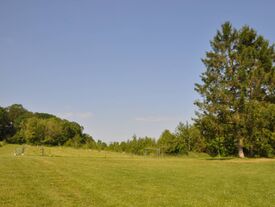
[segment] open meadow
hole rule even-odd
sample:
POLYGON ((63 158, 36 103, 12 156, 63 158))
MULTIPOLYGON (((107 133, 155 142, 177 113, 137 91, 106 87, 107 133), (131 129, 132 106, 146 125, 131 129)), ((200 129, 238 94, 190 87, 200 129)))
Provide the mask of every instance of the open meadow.
POLYGON ((101 207, 108 206, 185 206, 234 206, 239 207, 244 206, 275 207, 275 159, 239 159, 217 160, 201 157, 195 158, 173 157, 158 158, 152 157, 135 156, 119 153, 61 147, 52 147, 44 149, 45 156, 41 156, 41 148, 33 146, 26 146, 24 156, 14 156, 14 151, 20 145, 4 145, 0 150, 0 206, 6 207, 25 206, 97 206, 101 207))

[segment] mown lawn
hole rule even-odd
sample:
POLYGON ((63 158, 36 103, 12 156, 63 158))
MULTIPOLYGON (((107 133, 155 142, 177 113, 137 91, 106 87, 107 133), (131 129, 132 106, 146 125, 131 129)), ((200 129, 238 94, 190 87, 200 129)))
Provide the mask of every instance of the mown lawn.
POLYGON ((6 207, 23 206, 97 206, 101 207, 108 206, 146 206, 150 207, 161 206, 220 206, 240 207, 244 206, 275 207, 275 159, 253 159, 209 160, 205 158, 158 158, 140 157, 117 153, 93 151, 89 150, 65 148, 58 147, 45 149, 46 156, 40 156, 40 148, 27 146, 24 156, 16 157, 12 154, 18 145, 6 145, 0 148, 0 206, 6 207))

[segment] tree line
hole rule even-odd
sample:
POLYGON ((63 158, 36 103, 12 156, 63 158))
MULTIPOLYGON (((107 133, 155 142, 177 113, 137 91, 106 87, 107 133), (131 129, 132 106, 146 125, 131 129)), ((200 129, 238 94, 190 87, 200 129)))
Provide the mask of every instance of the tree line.
POLYGON ((130 140, 119 142, 114 142, 108 145, 108 149, 113 151, 120 152, 124 152, 131 153, 139 155, 154 154, 160 153, 162 154, 177 155, 181 154, 188 155, 188 153, 192 151, 195 152, 205 152, 205 144, 203 138, 200 134, 198 128, 193 125, 187 124, 179 123, 175 130, 175 132, 171 132, 167 129, 160 135, 159 139, 155 139, 150 137, 141 137, 137 138, 135 134, 130 140))
POLYGON ((202 97, 194 102, 198 109, 192 125, 180 123, 173 133, 166 129, 157 140, 149 137, 139 137, 134 136, 129 140, 107 144, 99 140, 95 141, 90 135, 83 133, 83 128, 78 123, 68 121, 46 113, 33 113, 24 109, 22 105, 17 104, 4 108, 0 106, 0 141, 4 140, 10 143, 20 143, 54 145, 64 145, 78 147, 86 147, 138 154, 143 154, 158 150, 163 153, 175 155, 180 154, 187 154, 191 151, 198 152, 205 152, 214 156, 249 156, 253 157, 258 156, 270 157, 275 155, 275 54, 274 45, 248 26, 244 26, 240 29, 233 28, 230 22, 225 22, 210 43, 211 48, 202 60, 205 66, 205 70, 201 75, 201 82, 195 85, 195 89, 202 97))
POLYGON ((55 146, 60 146, 62 145, 74 147, 82 147, 101 150, 109 150, 119 152, 134 153, 132 154, 142 155, 146 153, 155 153, 154 149, 161 149, 161 153, 172 154, 186 154, 190 151, 196 151, 200 152, 204 151, 204 145, 198 129, 192 125, 180 123, 173 134, 168 130, 164 131, 158 140, 148 137, 138 138, 134 135, 130 140, 119 142, 113 142, 108 145, 108 144, 100 140, 95 141, 91 136, 83 132, 83 127, 77 123, 66 120, 47 113, 34 113, 27 110, 20 104, 14 104, 7 107, 0 107, 0 141, 4 141, 10 143, 55 146))
POLYGON ((63 145, 77 147, 101 148, 103 144, 100 140, 97 142, 89 135, 83 132, 83 127, 78 124, 78 123, 59 118, 51 114, 45 113, 34 113, 29 111, 19 104, 14 104, 7 107, 0 107, 0 141, 5 141, 9 143, 24 144, 24 143, 36 145, 46 145, 50 146, 63 145))

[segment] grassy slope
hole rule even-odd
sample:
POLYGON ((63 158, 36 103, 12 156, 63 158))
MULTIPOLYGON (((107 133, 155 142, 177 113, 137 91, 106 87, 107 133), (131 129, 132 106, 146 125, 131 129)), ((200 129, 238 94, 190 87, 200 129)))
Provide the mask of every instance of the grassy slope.
POLYGON ((12 156, 16 145, 6 145, 0 148, 0 206, 85 206, 159 206, 250 206, 275 206, 275 160, 253 160, 249 159, 245 160, 234 159, 221 161, 217 160, 173 158, 166 158, 162 159, 131 156, 115 153, 65 148, 46 148, 46 156, 40 156, 38 147, 27 147, 25 155, 21 157, 12 156))

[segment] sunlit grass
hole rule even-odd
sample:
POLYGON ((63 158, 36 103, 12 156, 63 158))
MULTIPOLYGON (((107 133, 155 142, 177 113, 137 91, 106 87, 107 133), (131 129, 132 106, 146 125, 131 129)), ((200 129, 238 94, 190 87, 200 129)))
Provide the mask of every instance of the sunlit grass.
POLYGON ((14 156, 13 154, 18 145, 4 145, 0 150, 0 206, 101 206, 192 206, 271 206, 275 206, 275 160, 269 159, 248 159, 210 160, 202 155, 195 158, 188 158, 178 157, 160 158, 126 155, 128 154, 82 149, 76 149, 61 147, 44 148, 45 156, 41 156, 40 147, 27 145, 24 156, 14 156))

